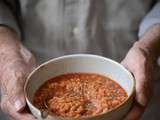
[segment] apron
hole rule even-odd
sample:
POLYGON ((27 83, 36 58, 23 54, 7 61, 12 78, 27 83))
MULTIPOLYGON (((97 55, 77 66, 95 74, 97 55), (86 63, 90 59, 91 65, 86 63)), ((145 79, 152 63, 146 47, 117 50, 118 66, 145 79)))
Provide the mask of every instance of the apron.
POLYGON ((84 53, 88 53, 100 55, 111 58, 119 62, 122 60, 129 49, 136 40, 138 40, 137 35, 138 27, 141 20, 146 14, 150 8, 151 0, 20 0, 21 4, 23 21, 25 44, 36 56, 40 63, 52 58, 60 56, 69 54, 84 53))

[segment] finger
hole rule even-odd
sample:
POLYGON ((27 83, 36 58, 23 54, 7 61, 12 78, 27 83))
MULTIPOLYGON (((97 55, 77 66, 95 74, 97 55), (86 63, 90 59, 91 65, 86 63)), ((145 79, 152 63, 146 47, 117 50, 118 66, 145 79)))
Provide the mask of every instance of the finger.
MULTIPOLYGON (((22 112, 19 112, 15 111, 14 107, 12 105, 8 100, 7 102, 6 100, 5 105, 1 105, 6 107, 2 110, 5 110, 5 114, 6 112, 8 116, 13 120, 36 120, 38 119, 34 119, 36 118, 30 114, 26 112, 20 111, 22 112)), ((0 104, 2 104, 5 102, 1 101, 4 102, 0 104)))
POLYGON ((9 93, 11 95, 7 95, 8 102, 10 102, 10 104, 13 108, 14 106, 15 111, 18 111, 16 112, 21 111, 25 108, 26 104, 26 102, 23 90, 24 89, 20 86, 22 85, 16 85, 16 87, 13 92, 9 93))
POLYGON ((131 67, 126 63, 124 62, 126 61, 122 61, 121 64, 125 67, 130 71, 131 71, 136 81, 136 98, 137 102, 143 106, 146 106, 148 103, 150 99, 150 97, 152 93, 152 88, 151 90, 152 85, 151 83, 152 75, 151 71, 153 70, 149 69, 151 67, 148 67, 147 62, 143 61, 144 62, 140 61, 142 62, 141 65, 137 64, 134 66, 136 66, 135 68, 137 69, 134 69, 131 67))
POLYGON ((9 75, 5 75, 3 76, 4 78, 3 77, 4 81, 2 83, 2 88, 1 86, 2 94, 2 98, 4 98, 8 100, 9 103, 10 101, 10 103, 15 109, 15 111, 19 111, 24 110, 22 109, 26 106, 26 102, 25 100, 23 88, 24 84, 24 77, 23 73, 17 71, 11 72, 8 71, 9 75))
POLYGON ((143 106, 146 106, 148 103, 151 97, 150 97, 152 92, 151 89, 151 85, 150 81, 151 81, 148 76, 149 72, 148 74, 144 68, 139 68, 135 73, 134 71, 134 75, 136 80, 136 99, 139 104, 143 106))
POLYGON ((11 102, 12 107, 16 108, 15 109, 15 111, 19 112, 23 110, 25 108, 26 104, 25 98, 23 92, 18 94, 17 93, 14 97, 10 97, 9 100, 10 104, 11 102))
POLYGON ((139 120, 141 117, 144 111, 144 107, 140 106, 138 103, 134 103, 134 104, 131 110, 127 115, 124 120, 139 120))

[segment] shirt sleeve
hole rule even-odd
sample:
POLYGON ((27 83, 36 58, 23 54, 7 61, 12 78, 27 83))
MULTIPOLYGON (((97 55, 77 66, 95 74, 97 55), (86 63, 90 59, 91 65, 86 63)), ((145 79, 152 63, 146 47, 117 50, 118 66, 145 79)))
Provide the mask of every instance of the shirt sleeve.
POLYGON ((14 13, 10 7, 9 4, 6 3, 1 0, 0 3, 0 25, 5 26, 7 26, 13 29, 17 32, 20 37, 21 35, 21 34, 19 26, 16 18, 14 14, 12 13, 14 13))
POLYGON ((138 36, 140 37, 151 27, 156 24, 160 24, 160 2, 158 2, 146 16, 145 16, 140 25, 139 30, 138 36))

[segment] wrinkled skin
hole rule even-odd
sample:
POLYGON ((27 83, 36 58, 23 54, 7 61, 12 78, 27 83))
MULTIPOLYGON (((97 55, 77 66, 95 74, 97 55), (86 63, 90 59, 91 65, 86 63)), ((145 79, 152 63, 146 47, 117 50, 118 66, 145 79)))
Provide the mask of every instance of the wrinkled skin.
MULTIPOLYGON (((0 85, 1 93, 1 107, 2 111, 6 114, 13 120, 37 120, 32 115, 27 112, 26 107, 26 102, 24 96, 23 89, 25 81, 25 79, 28 74, 36 65, 35 59, 34 58, 32 54, 21 44, 19 39, 16 33, 12 31, 12 30, 5 27, 0 27, 0 74, 0 79, 1 87, 0 85)), ((160 38, 160 26, 159 26, 155 30, 151 31, 145 35, 147 39, 145 41, 147 47, 144 47, 141 42, 136 42, 130 50, 122 62, 122 66, 123 65, 131 72, 132 72, 135 78, 136 84, 136 95, 133 106, 131 110, 126 117, 125 120, 138 120, 141 116, 148 103, 151 96, 151 89, 153 66, 153 60, 150 58, 153 58, 153 53, 149 52, 147 48, 154 45, 150 44, 153 41, 155 41, 155 45, 158 45, 157 42, 158 40, 160 43, 160 39, 154 39, 155 36, 155 38, 159 37, 160 38)), ((144 40, 139 40, 142 41, 144 40)))
POLYGON ((2 76, 1 76, 3 80, 6 80, 0 84, 2 85, 1 89, 2 91, 1 106, 2 110, 9 115, 10 118, 17 120, 36 120, 30 115, 26 113, 28 112, 25 112, 25 108, 24 110, 26 104, 23 92, 23 89, 25 77, 30 70, 31 69, 26 67, 29 67, 22 63, 17 63, 10 65, 5 69, 3 70, 5 71, 2 76), (24 114, 19 114, 22 113, 24 114), (21 112, 18 112, 19 111, 21 112))
POLYGON ((130 50, 121 64, 125 66, 133 75, 135 79, 136 85, 136 95, 135 100, 133 106, 133 107, 129 113, 126 117, 125 120, 138 120, 141 116, 145 109, 149 101, 151 96, 152 90, 153 73, 153 59, 151 59, 152 57, 146 50, 141 48, 138 44, 139 43, 135 43, 133 47, 130 50))
POLYGON ((25 107, 26 106, 26 102, 24 97, 23 86, 24 88, 25 79, 27 75, 36 65, 35 59, 31 53, 23 46, 21 45, 18 37, 13 31, 8 29, 9 28, 0 28, 0 43, 1 41, 0 48, 1 48, 0 53, 1 58, 0 59, 0 79, 1 87, 0 85, 1 93, 1 103, 0 103, 2 111, 10 118, 13 120, 36 120, 32 115, 28 113, 25 107))
POLYGON ((152 84, 154 84, 154 78, 153 76, 154 70, 153 68, 156 63, 157 58, 160 56, 160 25, 158 24, 156 24, 151 27, 141 36, 139 41, 134 44, 132 48, 131 48, 122 62, 122 65, 128 69, 133 75, 135 79, 136 85, 136 95, 133 106, 129 113, 127 115, 125 119, 126 120, 139 120, 143 114, 147 106, 149 101, 152 96, 152 92, 153 88, 152 84))

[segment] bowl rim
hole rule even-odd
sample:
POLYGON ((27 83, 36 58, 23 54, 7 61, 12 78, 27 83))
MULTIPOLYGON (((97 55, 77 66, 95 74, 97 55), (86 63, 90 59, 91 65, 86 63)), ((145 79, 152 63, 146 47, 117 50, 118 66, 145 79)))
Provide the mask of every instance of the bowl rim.
MULTIPOLYGON (((129 102, 129 100, 133 98, 135 93, 135 79, 132 73, 126 68, 121 64, 109 58, 104 57, 99 55, 89 54, 68 54, 70 55, 66 55, 55 58, 53 58, 41 64, 37 67, 31 72, 29 74, 26 79, 24 86, 24 93, 26 101, 28 106, 31 107, 38 112, 41 113, 41 111, 33 105, 31 101, 28 99, 28 95, 26 90, 27 88, 28 83, 30 78, 37 70, 46 65, 52 62, 53 62, 64 59, 68 58, 81 57, 91 57, 96 58, 94 57, 101 59, 103 59, 115 64, 123 69, 130 78, 131 82, 132 80, 132 85, 133 85, 131 89, 131 93, 125 101, 124 101, 119 105, 112 109, 108 111, 97 115, 91 116, 87 116, 77 117, 79 118, 83 118, 81 119, 86 118, 86 119, 89 118, 93 118, 98 116, 102 116, 102 115, 111 113, 111 112, 115 111, 120 108, 124 105, 125 105, 125 103, 129 102)), ((67 120, 70 119, 75 120, 78 118, 68 117, 64 117, 56 115, 52 115, 50 114, 47 116, 62 118, 67 120)))

